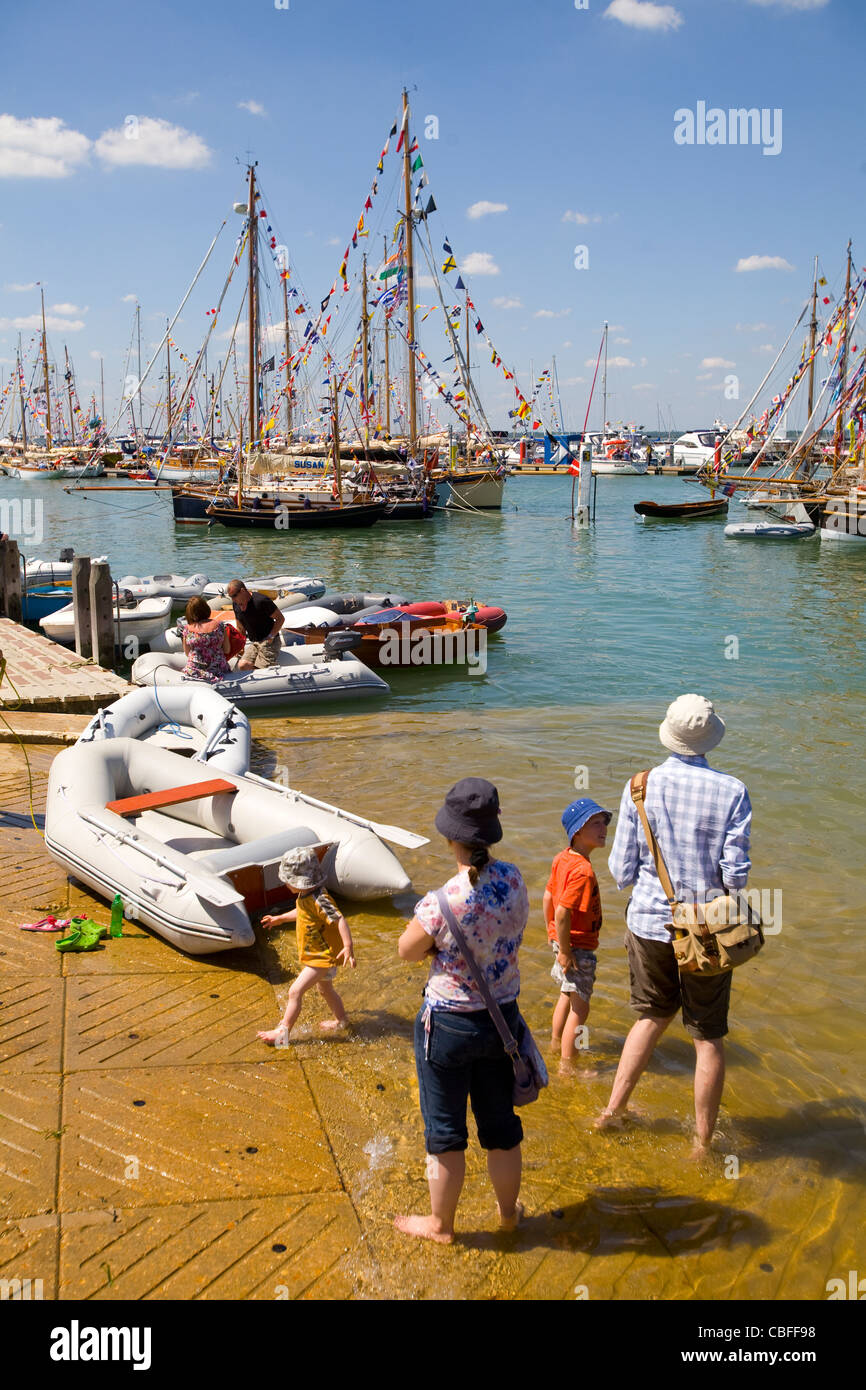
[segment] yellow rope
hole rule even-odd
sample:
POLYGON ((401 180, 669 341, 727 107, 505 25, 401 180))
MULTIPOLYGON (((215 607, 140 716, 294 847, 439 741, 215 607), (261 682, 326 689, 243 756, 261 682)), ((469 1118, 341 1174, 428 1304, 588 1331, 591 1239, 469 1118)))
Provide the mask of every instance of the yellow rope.
MULTIPOLYGON (((34 827, 44 840, 44 833, 40 828, 36 820, 33 802, 33 782, 32 769, 26 747, 19 735, 8 722, 4 715, 0 712, 0 720, 12 734, 24 754, 28 777, 28 794, 31 819, 34 827)), ((22 698, 7 671, 7 662, 5 657, 0 656, 0 686, 4 679, 11 685, 18 701, 10 708, 21 708, 22 698)), ((0 695, 0 705, 5 703, 0 695)))

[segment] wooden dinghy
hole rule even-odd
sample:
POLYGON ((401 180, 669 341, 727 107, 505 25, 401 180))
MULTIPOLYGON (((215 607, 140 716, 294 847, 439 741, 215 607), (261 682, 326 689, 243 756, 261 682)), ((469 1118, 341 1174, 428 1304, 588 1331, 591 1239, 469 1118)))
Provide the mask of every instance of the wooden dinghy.
POLYGON ((696 502, 678 503, 658 503, 651 501, 642 501, 634 504, 634 510, 639 516, 663 519, 690 519, 726 513, 728 508, 728 498, 708 499, 696 502))

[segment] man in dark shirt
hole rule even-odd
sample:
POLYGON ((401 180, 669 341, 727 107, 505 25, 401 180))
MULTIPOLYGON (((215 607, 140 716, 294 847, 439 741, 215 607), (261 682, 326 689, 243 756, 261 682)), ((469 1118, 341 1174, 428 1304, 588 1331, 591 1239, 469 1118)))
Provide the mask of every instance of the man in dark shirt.
POLYGON ((238 671, 277 665, 281 644, 279 633, 285 622, 285 617, 272 600, 262 593, 248 590, 242 580, 233 579, 227 587, 227 593, 232 602, 235 619, 248 640, 237 666, 238 671))

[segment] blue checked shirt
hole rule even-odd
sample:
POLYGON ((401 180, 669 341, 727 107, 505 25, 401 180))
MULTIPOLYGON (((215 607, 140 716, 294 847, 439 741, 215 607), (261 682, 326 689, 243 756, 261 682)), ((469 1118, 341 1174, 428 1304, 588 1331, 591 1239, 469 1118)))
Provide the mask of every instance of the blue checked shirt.
MULTIPOLYGON (((645 808, 669 872, 678 901, 702 901, 745 886, 750 868, 749 847, 752 809, 747 790, 740 780, 710 768, 705 757, 673 755, 649 773, 645 808)), ((634 886, 627 910, 628 927, 638 937, 669 942, 670 907, 662 889, 628 783, 622 795, 615 838, 608 865, 619 889, 634 886)))

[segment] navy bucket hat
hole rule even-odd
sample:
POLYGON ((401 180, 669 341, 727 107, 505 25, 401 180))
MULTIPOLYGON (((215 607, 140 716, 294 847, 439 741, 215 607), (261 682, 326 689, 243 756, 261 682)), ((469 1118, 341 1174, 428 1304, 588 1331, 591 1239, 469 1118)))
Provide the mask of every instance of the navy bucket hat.
POLYGON ((581 798, 570 803, 562 814, 561 821, 570 842, 573 837, 585 824, 593 816, 600 813, 605 815, 608 825, 612 818, 612 813, 603 808, 590 798, 581 798))
POLYGON ((444 804, 437 813, 434 822, 437 830, 447 839, 470 846, 485 846, 501 841, 503 834, 499 818, 499 799, 496 787, 485 779, 470 777, 461 780, 452 787, 446 795, 444 804))

